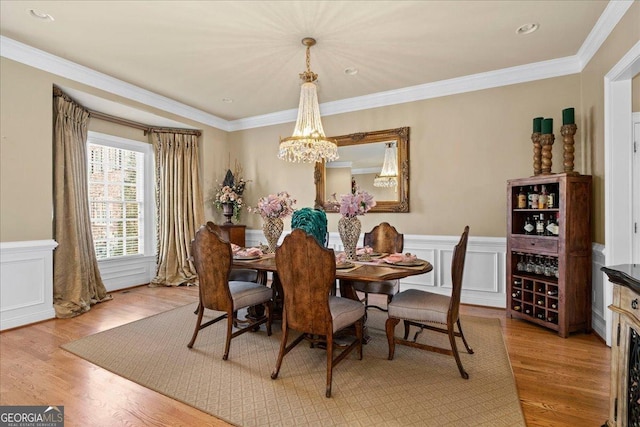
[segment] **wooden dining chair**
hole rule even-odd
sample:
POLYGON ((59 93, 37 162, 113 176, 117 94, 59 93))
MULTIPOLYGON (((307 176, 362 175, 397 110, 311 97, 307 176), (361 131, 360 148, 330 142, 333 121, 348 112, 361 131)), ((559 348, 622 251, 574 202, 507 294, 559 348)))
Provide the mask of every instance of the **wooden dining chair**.
POLYGON ((389 348, 388 360, 394 359, 395 344, 400 344, 454 356, 462 378, 468 379, 469 375, 463 368, 458 351, 455 338, 460 336, 468 353, 473 355, 473 351, 469 346, 465 338, 460 324, 459 311, 463 274, 469 230, 467 225, 457 245, 454 249, 451 268, 452 288, 451 296, 442 295, 419 290, 412 289, 401 292, 396 295, 388 306, 388 318, 385 325, 389 348), (451 350, 417 342, 418 335, 425 329, 448 334, 451 350), (394 336, 395 327, 400 320, 404 320, 404 338, 402 339, 394 336), (421 328, 414 336, 413 340, 408 341, 410 326, 421 328))
MULTIPOLYGON (((395 227, 386 222, 382 223, 374 227, 371 231, 364 234, 364 246, 370 246, 375 252, 382 253, 399 253, 403 251, 404 241, 404 235, 398 232, 395 227)), ((387 295, 387 304, 391 301, 393 297, 399 290, 400 285, 398 280, 392 280, 390 281, 366 282, 358 281, 354 281, 352 285, 354 290, 364 293, 365 309, 374 308, 386 312, 388 309, 375 305, 369 305, 369 293, 387 295)))
POLYGON ((199 331, 223 319, 227 318, 227 326, 225 346, 223 360, 227 360, 230 348, 230 340, 248 331, 254 330, 266 322, 267 335, 271 336, 271 302, 273 291, 269 288, 254 282, 229 280, 232 263, 232 252, 230 243, 224 240, 209 225, 204 225, 197 231, 192 247, 194 264, 199 278, 199 302, 197 312, 197 320, 194 332, 188 347, 192 349, 199 331), (266 314, 256 319, 239 319, 237 315, 239 310, 260 304, 264 305, 266 314), (223 314, 203 324, 202 320, 205 309, 222 312, 223 314), (234 325, 239 327, 233 332, 234 325))
POLYGON ((321 342, 326 344, 327 369, 326 376, 326 397, 331 397, 332 375, 334 367, 356 348, 358 356, 362 360, 362 338, 364 311, 364 306, 358 301, 330 295, 330 291, 335 282, 336 270, 335 255, 333 250, 322 247, 315 238, 301 229, 294 229, 276 250, 276 265, 282 286, 284 299, 282 334, 282 339, 276 365, 271 375, 272 380, 277 378, 285 355, 304 339, 308 340, 315 344, 321 342), (334 358, 335 344, 334 336, 337 332, 355 324, 355 338, 334 358), (302 333, 287 345, 290 329, 302 333))
MULTIPOLYGON (((264 279, 260 277, 259 271, 253 269, 233 267, 230 274, 230 280, 240 281, 255 282, 263 284, 267 283, 266 282, 266 275, 264 279)), ((208 227, 216 232, 219 236, 223 236, 219 226, 211 221, 208 221, 207 224, 208 227)))

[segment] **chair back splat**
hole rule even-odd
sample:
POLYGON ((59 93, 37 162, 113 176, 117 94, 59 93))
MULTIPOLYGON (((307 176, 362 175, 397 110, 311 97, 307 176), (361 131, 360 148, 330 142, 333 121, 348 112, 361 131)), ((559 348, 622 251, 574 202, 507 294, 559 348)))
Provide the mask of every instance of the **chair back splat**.
POLYGON ((334 285, 336 273, 335 252, 331 249, 324 248, 313 236, 296 227, 276 250, 276 265, 283 291, 283 311, 282 336, 279 354, 271 378, 277 379, 285 355, 299 343, 304 340, 310 341, 314 344, 322 342, 326 347, 327 367, 325 396, 331 398, 332 378, 333 368, 353 350, 358 350, 359 359, 362 359, 362 346, 364 307, 359 301, 330 295, 334 285), (339 331, 346 331, 351 327, 355 327, 355 338, 334 358, 335 343, 334 334, 339 331), (288 335, 290 330, 295 330, 302 333, 289 344, 288 335))
POLYGON ((398 253, 403 251, 404 241, 404 235, 397 232, 397 230, 387 222, 383 222, 371 230, 371 231, 364 234, 364 245, 373 248, 376 252, 385 253, 398 253))
POLYGON ((296 232, 289 235, 287 245, 282 245, 277 249, 276 262, 279 276, 284 289, 283 302, 288 327, 298 331, 304 331, 308 333, 324 335, 332 322, 328 296, 335 283, 335 251, 307 243, 311 236, 296 232))
POLYGON ((254 282, 233 280, 229 281, 232 265, 232 251, 230 243, 222 239, 218 233, 217 226, 211 223, 200 227, 191 245, 193 260, 199 279, 199 303, 196 311, 197 317, 195 329, 191 340, 187 346, 192 349, 199 331, 223 319, 227 319, 225 347, 222 360, 228 360, 231 339, 249 331, 256 330, 261 324, 266 323, 267 334, 271 336, 271 301, 273 293, 271 289, 267 287, 254 282), (251 319, 241 319, 237 317, 239 310, 258 305, 265 306, 266 315, 251 319), (224 313, 217 317, 204 323, 202 321, 205 309, 213 310, 224 313), (237 330, 233 331, 235 325, 237 330))
MULTIPOLYGON (((375 252, 382 253, 402 253, 404 246, 404 235, 398 232, 395 227, 386 222, 382 222, 370 231, 364 234, 364 245, 372 248, 375 252)), ((389 280, 391 281, 371 282, 366 282, 356 281, 352 282, 353 289, 364 294, 364 301, 366 309, 373 308, 383 311, 388 311, 379 305, 369 304, 369 294, 381 294, 387 296, 387 304, 390 302, 395 294, 400 291, 400 284, 399 280, 389 280)))
POLYGON ((459 307, 460 303, 463 277, 469 231, 469 227, 467 225, 458 243, 454 248, 452 259, 451 271, 452 285, 452 291, 449 309, 449 322, 457 322, 459 318, 459 307))

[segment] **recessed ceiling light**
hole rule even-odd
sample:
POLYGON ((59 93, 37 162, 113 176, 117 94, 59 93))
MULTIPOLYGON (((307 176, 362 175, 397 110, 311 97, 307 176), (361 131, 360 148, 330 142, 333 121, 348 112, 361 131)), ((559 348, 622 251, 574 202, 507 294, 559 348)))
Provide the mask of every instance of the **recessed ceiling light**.
POLYGON ((521 26, 516 29, 516 34, 522 35, 527 34, 533 33, 534 32, 539 28, 539 24, 535 23, 529 23, 521 26))
POLYGON ((54 21, 54 17, 49 14, 35 9, 30 9, 29 12, 32 17, 43 20, 50 21, 54 21))
POLYGON ((344 73, 347 75, 351 75, 349 76, 355 75, 358 73, 358 69, 356 68, 349 67, 344 70, 344 73))
POLYGON ((233 99, 229 98, 222 98, 222 102, 227 103, 232 103, 233 101, 233 99))

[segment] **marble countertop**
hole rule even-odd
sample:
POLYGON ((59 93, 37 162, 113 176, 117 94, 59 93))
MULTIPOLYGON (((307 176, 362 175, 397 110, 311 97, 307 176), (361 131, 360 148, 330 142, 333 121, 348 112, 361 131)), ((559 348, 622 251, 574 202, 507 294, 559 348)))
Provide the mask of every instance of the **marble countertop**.
POLYGON ((640 264, 622 264, 603 267, 601 269, 608 277, 611 282, 620 285, 628 287, 635 291, 636 293, 640 293, 640 264))

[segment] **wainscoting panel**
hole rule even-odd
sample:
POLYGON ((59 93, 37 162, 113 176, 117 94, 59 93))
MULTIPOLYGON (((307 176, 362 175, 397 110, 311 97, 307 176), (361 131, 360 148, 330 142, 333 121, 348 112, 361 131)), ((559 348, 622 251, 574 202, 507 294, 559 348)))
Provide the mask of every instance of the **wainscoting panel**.
MULTIPOLYGON (((506 304, 505 265, 506 238, 477 237, 470 235, 467 247, 461 302, 469 304, 504 308, 506 304)), ((460 236, 439 236, 405 235, 405 252, 415 253, 418 257, 428 260, 434 267, 433 272, 425 275, 409 277, 401 281, 403 289, 414 288, 447 295, 451 294, 451 263, 454 246, 458 243, 460 236), (428 280, 433 282, 433 286, 429 286, 428 280)))
POLYGON ((40 240, 36 241, 10 242, 0 242, 0 330, 8 329, 43 320, 54 318, 55 314, 53 307, 53 251, 58 244, 52 240, 40 240))
MULTIPOLYGON (((468 244, 463 283, 463 290, 461 299, 463 303, 504 308, 506 304, 505 265, 506 238, 499 238, 470 236, 468 244)), ((418 276, 414 276, 401 280, 401 289, 414 288, 449 295, 451 286, 450 274, 452 250, 459 240, 460 236, 439 236, 405 235, 404 253, 409 252, 415 254, 420 258, 428 261, 434 266, 434 270, 430 273, 418 276)), ((266 241, 260 230, 246 230, 247 245, 251 245, 266 241)), ((342 251, 343 247, 338 233, 330 233, 329 242, 329 247, 337 251, 342 251)), ((361 239, 359 246, 363 245, 361 239)))
POLYGON ((156 260, 155 256, 142 256, 138 257, 128 257, 121 259, 115 259, 99 261, 98 265, 103 282, 107 291, 113 291, 149 283, 155 277, 156 267, 156 260))

